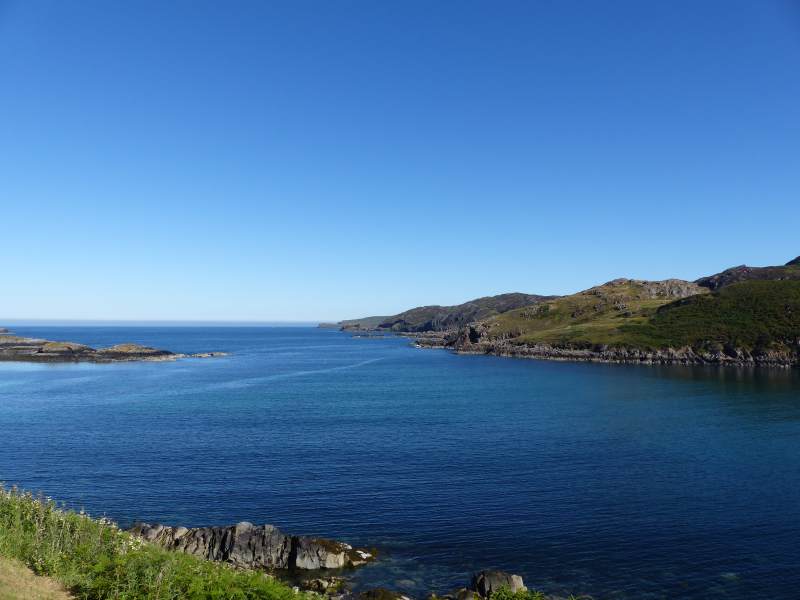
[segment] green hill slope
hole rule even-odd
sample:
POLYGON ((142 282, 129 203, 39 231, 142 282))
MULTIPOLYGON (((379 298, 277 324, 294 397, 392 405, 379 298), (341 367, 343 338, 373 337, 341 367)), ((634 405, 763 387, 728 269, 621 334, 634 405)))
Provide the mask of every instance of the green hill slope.
POLYGON ((770 281, 754 280, 726 286, 712 293, 694 283, 677 280, 650 282, 631 280, 617 280, 579 293, 536 306, 515 310, 472 324, 446 336, 441 342, 420 342, 424 346, 453 348, 461 352, 569 360, 596 360, 616 362, 665 362, 797 365, 800 361, 800 282, 788 280, 770 281))
POLYGON ((415 308, 387 318, 379 325, 379 329, 403 332, 445 331, 458 328, 475 321, 485 319, 494 315, 502 314, 517 308, 534 305, 557 298, 557 296, 544 296, 519 293, 511 293, 494 296, 484 297, 455 306, 441 306, 435 305, 415 308))
POLYGON ((696 296, 667 304, 659 308, 647 324, 631 324, 622 329, 632 344, 645 342, 650 346, 662 348, 688 346, 699 349, 706 349, 720 344, 748 349, 796 347, 800 341, 800 281, 764 281, 754 280, 724 287, 720 290, 706 295, 696 296))

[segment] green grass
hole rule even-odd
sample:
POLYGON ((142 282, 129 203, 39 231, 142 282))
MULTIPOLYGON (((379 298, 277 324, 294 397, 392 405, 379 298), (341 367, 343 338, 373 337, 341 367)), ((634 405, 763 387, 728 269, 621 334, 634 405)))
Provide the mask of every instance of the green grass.
POLYGON ((21 561, 39 574, 48 575, 65 586, 75 597, 90 600, 213 600, 230 599, 253 600, 307 600, 311 595, 295 593, 288 585, 261 572, 236 570, 229 565, 210 562, 194 556, 158 548, 144 543, 104 518, 94 520, 88 515, 59 507, 50 499, 21 492, 15 487, 9 490, 0 483, 0 555, 21 561))
POLYGON ((701 351, 711 346, 729 345, 751 349, 778 349, 795 348, 800 335, 800 281, 760 281, 754 280, 728 286, 711 293, 703 293, 680 300, 640 297, 642 285, 598 286, 584 292, 554 300, 544 307, 518 309, 486 321, 488 341, 506 339, 513 345, 542 343, 564 348, 619 347, 635 347, 653 350, 689 346, 701 351), (616 310, 624 304, 627 308, 616 310))
POLYGON ((620 328, 634 340, 644 340, 650 345, 660 347, 679 347, 688 346, 701 349, 718 344, 724 344, 751 349, 790 346, 800 339, 800 282, 788 281, 750 281, 728 286, 711 294, 692 297, 661 306, 647 324, 630 324, 620 328))

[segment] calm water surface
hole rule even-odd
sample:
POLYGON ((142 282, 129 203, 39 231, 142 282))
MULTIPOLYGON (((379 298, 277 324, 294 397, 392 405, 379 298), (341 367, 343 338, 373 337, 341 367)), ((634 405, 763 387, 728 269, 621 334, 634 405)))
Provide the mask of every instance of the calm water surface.
POLYGON ((245 520, 272 524, 289 533, 317 535, 380 548, 380 561, 354 572, 353 588, 386 586, 416 596, 466 585, 473 571, 495 567, 523 575, 527 585, 553 593, 590 594, 596 598, 797 599, 800 586, 800 375, 798 371, 558 363, 471 356, 410 348, 404 339, 357 339, 336 331, 294 328, 15 328, 17 333, 98 346, 131 341, 178 352, 227 351, 236 356, 162 363, 51 365, 0 363, 0 478, 129 525, 138 520, 188 526, 230 524, 245 520))

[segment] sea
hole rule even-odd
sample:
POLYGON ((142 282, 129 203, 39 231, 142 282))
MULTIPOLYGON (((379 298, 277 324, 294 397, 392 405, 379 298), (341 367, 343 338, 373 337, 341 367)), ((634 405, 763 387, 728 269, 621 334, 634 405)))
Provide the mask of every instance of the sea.
POLYGON ((345 573, 354 591, 381 586, 420 599, 468 585, 472 574, 487 568, 521 574, 527 587, 566 597, 584 594, 599 599, 796 599, 800 597, 800 374, 797 369, 592 364, 456 355, 449 351, 416 349, 404 338, 361 339, 336 330, 280 327, 13 327, 19 335, 105 346, 127 341, 182 353, 221 351, 233 356, 114 364, 37 364, 0 362, 0 480, 129 527, 138 521, 190 527, 238 523, 272 524, 286 533, 326 537, 380 550, 376 562, 345 573))

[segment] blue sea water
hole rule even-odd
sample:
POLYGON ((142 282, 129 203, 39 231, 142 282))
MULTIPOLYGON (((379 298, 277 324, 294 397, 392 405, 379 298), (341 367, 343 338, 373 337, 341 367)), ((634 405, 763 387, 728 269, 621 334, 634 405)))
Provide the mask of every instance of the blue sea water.
POLYGON ((379 561, 351 572, 354 589, 382 586, 418 597, 467 585, 470 574, 488 567, 521 574, 528 586, 557 594, 591 594, 594 598, 767 599, 797 598, 800 587, 800 374, 795 370, 564 363, 472 356, 409 347, 407 339, 359 339, 337 331, 302 328, 118 328, 15 327, 19 334, 100 346, 129 341, 178 352, 225 351, 235 356, 164 363, 60 364, 0 363, 0 478, 130 526, 137 520, 187 526, 230 524, 245 520, 258 524, 270 523, 289 533, 318 535, 380 549, 379 561))

